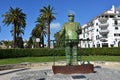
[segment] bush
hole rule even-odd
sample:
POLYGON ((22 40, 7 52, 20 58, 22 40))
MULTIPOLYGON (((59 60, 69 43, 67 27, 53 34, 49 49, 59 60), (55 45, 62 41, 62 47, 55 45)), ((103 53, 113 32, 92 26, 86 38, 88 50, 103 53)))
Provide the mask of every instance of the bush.
POLYGON ((7 58, 12 58, 25 57, 36 57, 49 56, 55 56, 53 55, 58 56, 64 56, 64 52, 65 54, 64 49, 49 49, 45 48, 41 48, 39 49, 0 49, 0 59, 7 58))
POLYGON ((78 50, 78 55, 82 55, 86 56, 93 55, 104 55, 107 56, 105 55, 112 56, 120 56, 120 49, 119 51, 120 48, 83 48, 78 50))
MULTIPOLYGON (((51 49, 45 48, 41 48, 39 49, 0 49, 0 59, 8 58, 12 58, 25 57, 35 57, 50 56, 65 56, 65 50, 60 48, 51 49)), ((80 55, 84 56, 95 55, 104 55, 107 56, 105 55, 112 56, 120 56, 120 49, 119 51, 120 48, 81 48, 83 49, 78 49, 78 53, 79 57, 80 55)))

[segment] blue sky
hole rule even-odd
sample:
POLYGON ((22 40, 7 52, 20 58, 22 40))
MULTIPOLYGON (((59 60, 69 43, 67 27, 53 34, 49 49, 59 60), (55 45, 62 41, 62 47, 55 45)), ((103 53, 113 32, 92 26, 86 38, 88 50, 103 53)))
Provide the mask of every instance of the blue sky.
MULTIPOLYGON (((81 25, 81 26, 88 22, 95 17, 99 15, 105 11, 111 9, 111 6, 114 5, 115 5, 116 8, 120 7, 120 0, 0 0, 0 23, 1 29, 0 36, 0 40, 11 40, 14 38, 11 35, 10 31, 12 27, 10 26, 7 27, 7 26, 2 23, 3 19, 2 14, 3 14, 8 11, 10 7, 16 8, 17 7, 18 7, 23 10, 21 11, 24 12, 27 16, 26 22, 27 24, 25 30, 25 35, 24 33, 23 38, 28 40, 31 34, 32 29, 34 28, 36 24, 35 22, 40 13, 39 10, 45 6, 51 5, 54 9, 56 20, 54 20, 51 24, 51 38, 53 41, 54 37, 54 33, 58 32, 62 27, 63 24, 68 21, 67 15, 72 12, 73 13, 75 14, 75 22, 79 22, 81 25)), ((45 41, 46 42, 47 41, 47 37, 46 37, 45 41)))

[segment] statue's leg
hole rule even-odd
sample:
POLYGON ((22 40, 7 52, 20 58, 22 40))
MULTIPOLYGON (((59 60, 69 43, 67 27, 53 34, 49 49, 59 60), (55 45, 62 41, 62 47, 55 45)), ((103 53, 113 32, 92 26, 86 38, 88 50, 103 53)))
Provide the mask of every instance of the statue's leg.
POLYGON ((65 50, 66 54, 66 63, 67 65, 71 65, 71 52, 70 48, 71 50, 70 46, 66 46, 65 50))
POLYGON ((78 55, 77 57, 78 50, 77 52, 78 47, 75 43, 72 49, 72 54, 73 58, 72 63, 74 65, 78 65, 78 55))

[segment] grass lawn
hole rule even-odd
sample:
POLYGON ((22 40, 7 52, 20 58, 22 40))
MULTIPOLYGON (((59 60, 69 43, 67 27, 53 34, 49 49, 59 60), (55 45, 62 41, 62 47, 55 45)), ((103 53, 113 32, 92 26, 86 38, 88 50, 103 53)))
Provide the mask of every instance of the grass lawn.
MULTIPOLYGON (((15 58, 4 59, 0 59, 0 65, 9 64, 13 64, 27 62, 53 62, 54 60, 57 61, 65 61, 65 56, 59 56, 55 57, 50 56, 46 57, 29 57, 15 58)), ((77 58, 80 60, 82 59, 84 61, 88 61, 86 60, 91 61, 109 61, 116 62, 120 62, 120 56, 82 56, 82 58, 80 57, 77 58)))

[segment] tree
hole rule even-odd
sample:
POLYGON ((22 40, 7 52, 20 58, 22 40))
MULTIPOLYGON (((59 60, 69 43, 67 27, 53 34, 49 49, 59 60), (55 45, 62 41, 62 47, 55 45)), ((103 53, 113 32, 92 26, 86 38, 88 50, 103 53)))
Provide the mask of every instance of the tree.
POLYGON ((36 23, 37 21, 37 25, 40 29, 40 39, 42 46, 40 47, 44 48, 44 36, 45 38, 47 33, 46 32, 45 20, 41 18, 43 17, 40 17, 42 16, 38 17, 36 23))
POLYGON ((42 47, 44 47, 44 36, 46 36, 46 32, 45 21, 40 17, 38 17, 36 23, 37 21, 37 23, 35 27, 32 31, 32 33, 31 33, 33 37, 38 38, 40 38, 40 46, 42 44, 41 48, 42 47))
POLYGON ((41 34, 40 36, 41 32, 41 28, 40 28, 36 25, 32 31, 31 36, 32 34, 32 40, 34 38, 33 44, 35 42, 36 44, 36 38, 40 38, 41 34))
POLYGON ((32 48, 32 46, 33 42, 32 37, 30 37, 27 44, 28 44, 28 48, 32 48))
MULTIPOLYGON (((24 36, 24 29, 26 28, 22 28, 17 26, 16 29, 16 37, 21 37, 23 33, 24 36)), ((13 28, 10 32, 11 32, 13 36, 14 33, 13 28)))
POLYGON ((4 43, 7 48, 11 47, 12 45, 12 41, 7 40, 3 40, 0 42, 4 43))
MULTIPOLYGON (((18 37, 22 30, 23 29, 24 29, 26 25, 26 20, 25 22, 26 16, 26 14, 22 12, 22 9, 18 8, 12 9, 14 8, 10 7, 9 11, 4 14, 3 13, 4 20, 3 18, 3 23, 8 26, 11 24, 13 25, 13 32, 11 29, 11 31, 13 35, 13 48, 16 48, 17 46, 16 36, 17 37, 18 37)), ((22 31, 22 33, 23 33, 23 32, 22 31)))
POLYGON ((16 38, 17 40, 17 45, 19 48, 23 48, 23 44, 24 44, 22 37, 18 37, 16 38))
POLYGON ((46 7, 45 6, 41 9, 40 10, 42 19, 44 19, 47 25, 48 29, 48 46, 50 49, 50 23, 55 19, 54 14, 56 13, 53 13, 54 8, 49 5, 46 7))

